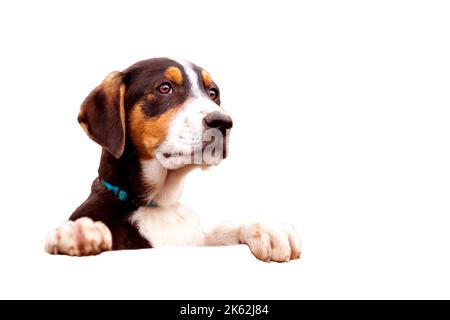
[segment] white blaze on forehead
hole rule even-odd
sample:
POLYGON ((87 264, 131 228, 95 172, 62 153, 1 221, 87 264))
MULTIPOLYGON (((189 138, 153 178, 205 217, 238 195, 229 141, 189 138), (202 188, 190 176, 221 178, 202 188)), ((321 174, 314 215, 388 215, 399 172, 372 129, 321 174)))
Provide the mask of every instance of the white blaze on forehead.
POLYGON ((193 67, 193 65, 191 62, 181 59, 171 59, 178 63, 183 67, 184 71, 187 76, 190 83, 191 91, 191 92, 194 97, 199 97, 203 95, 204 95, 201 90, 199 86, 199 81, 198 76, 193 67))

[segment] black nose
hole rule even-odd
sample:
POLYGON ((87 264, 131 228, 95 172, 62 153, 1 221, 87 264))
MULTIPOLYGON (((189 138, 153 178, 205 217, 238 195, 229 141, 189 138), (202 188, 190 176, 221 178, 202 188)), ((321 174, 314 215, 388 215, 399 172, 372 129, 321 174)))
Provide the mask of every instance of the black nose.
POLYGON ((224 131, 232 128, 233 124, 231 117, 221 112, 216 111, 216 112, 211 113, 204 117, 203 121, 206 127, 211 128, 215 128, 219 130, 224 131))

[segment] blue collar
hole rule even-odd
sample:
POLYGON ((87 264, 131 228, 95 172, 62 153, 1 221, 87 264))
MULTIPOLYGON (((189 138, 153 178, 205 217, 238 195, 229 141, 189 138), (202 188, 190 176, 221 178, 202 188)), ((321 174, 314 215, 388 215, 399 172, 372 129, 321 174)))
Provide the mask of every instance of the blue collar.
MULTIPOLYGON (((121 189, 117 186, 112 185, 103 179, 101 178, 99 178, 100 182, 102 183, 104 187, 113 193, 120 201, 124 201, 124 202, 128 201, 129 195, 128 197, 128 193, 124 190, 121 189)), ((153 200, 146 204, 147 207, 157 207, 157 203, 153 200)))

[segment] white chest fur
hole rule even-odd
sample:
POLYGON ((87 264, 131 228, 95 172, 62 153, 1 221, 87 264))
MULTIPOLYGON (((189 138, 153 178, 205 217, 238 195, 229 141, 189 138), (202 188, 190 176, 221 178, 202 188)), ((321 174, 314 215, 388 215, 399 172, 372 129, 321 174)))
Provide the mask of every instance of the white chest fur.
POLYGON ((152 247, 175 246, 194 246, 203 245, 205 236, 198 217, 195 213, 177 203, 173 205, 164 207, 141 207, 132 214, 130 220, 138 229, 141 235, 151 243, 152 247))

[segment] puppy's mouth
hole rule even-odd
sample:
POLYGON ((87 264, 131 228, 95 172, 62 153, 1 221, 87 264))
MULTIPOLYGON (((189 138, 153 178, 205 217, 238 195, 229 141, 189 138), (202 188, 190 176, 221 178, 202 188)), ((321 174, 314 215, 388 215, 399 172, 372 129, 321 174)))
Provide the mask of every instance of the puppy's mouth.
POLYGON ((229 139, 228 134, 217 130, 206 130, 201 137, 191 137, 188 135, 180 135, 172 147, 163 150, 162 155, 165 159, 184 157, 198 154, 199 153, 206 154, 209 156, 226 158, 227 154, 227 147, 229 139))
POLYGON ((162 152, 162 156, 166 159, 179 158, 194 157, 199 156, 203 157, 207 156, 215 158, 219 158, 226 159, 228 151, 227 144, 226 140, 222 145, 218 147, 217 145, 212 146, 210 142, 203 142, 201 146, 191 145, 189 151, 180 151, 162 152))
POLYGON ((227 157, 227 147, 225 143, 219 145, 216 143, 206 142, 199 145, 193 145, 187 146, 185 145, 179 149, 178 148, 170 149, 163 149, 156 153, 156 157, 162 165, 168 169, 175 169, 190 165, 195 165, 203 167, 206 167, 218 165, 221 161, 227 157))

